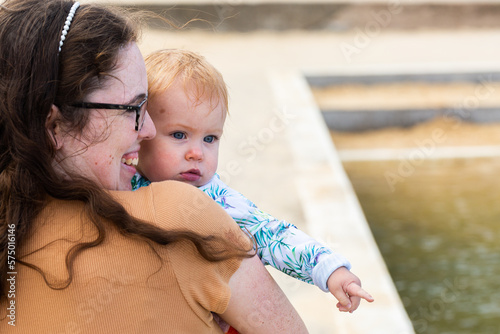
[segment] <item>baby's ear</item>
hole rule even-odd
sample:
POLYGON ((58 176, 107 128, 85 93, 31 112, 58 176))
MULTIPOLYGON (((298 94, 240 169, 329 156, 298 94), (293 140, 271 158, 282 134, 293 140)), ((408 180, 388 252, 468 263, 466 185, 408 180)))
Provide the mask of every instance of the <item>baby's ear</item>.
POLYGON ((59 150, 62 146, 63 141, 61 135, 61 115, 60 111, 58 107, 54 105, 52 105, 50 110, 47 116, 45 126, 48 134, 51 139, 54 146, 56 150, 59 150))

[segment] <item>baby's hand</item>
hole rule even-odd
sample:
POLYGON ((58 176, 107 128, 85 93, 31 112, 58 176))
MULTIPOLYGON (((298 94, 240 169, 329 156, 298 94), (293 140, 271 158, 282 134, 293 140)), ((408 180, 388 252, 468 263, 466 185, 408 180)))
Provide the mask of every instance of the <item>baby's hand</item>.
POLYGON ((357 309, 362 298, 369 302, 375 301, 371 295, 361 288, 361 283, 359 278, 344 267, 340 267, 331 274, 327 282, 328 288, 329 290, 339 302, 336 306, 342 312, 349 312, 351 313, 357 309))

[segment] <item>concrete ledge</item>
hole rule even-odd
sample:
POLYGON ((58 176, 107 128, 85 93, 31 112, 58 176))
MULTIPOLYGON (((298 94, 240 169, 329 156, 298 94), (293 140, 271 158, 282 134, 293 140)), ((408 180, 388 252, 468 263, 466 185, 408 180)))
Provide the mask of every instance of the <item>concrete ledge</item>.
POLYGON ((353 272, 361 278, 364 287, 374 296, 376 301, 372 304, 363 303, 354 314, 346 314, 334 313, 336 327, 334 333, 406 334, 415 333, 372 235, 355 194, 342 166, 320 112, 316 106, 308 85, 304 77, 299 72, 272 73, 270 79, 278 105, 287 109, 287 113, 295 115, 295 119, 288 127, 291 149, 295 159, 295 180, 311 236, 324 241, 349 259, 353 266, 353 272))
POLYGON ((409 127, 422 122, 429 121, 437 117, 451 117, 465 121, 475 123, 483 123, 500 122, 500 107, 486 108, 477 108, 465 116, 461 115, 457 113, 457 108, 451 108, 431 109, 407 109, 385 110, 325 110, 322 114, 327 125, 331 130, 340 131, 362 131, 380 129, 391 127, 409 127))
POLYGON ((308 76, 307 80, 310 85, 320 87, 348 84, 354 84, 373 85, 383 83, 410 82, 441 83, 457 82, 480 83, 486 79, 490 82, 496 82, 500 81, 500 72, 490 68, 481 72, 457 72, 457 68, 454 68, 452 72, 430 72, 427 67, 427 73, 420 72, 416 73, 401 73, 367 74, 356 75, 351 73, 350 75, 322 75, 308 76))
MULTIPOLYGON (((387 0, 80 0, 80 2, 98 2, 122 5, 149 5, 161 6, 184 5, 233 5, 244 4, 249 5, 272 4, 343 4, 347 3, 352 4, 387 4, 387 0)), ((500 4, 500 0, 419 0, 418 4, 450 4, 454 5, 461 4, 500 4)), ((413 0, 401 0, 401 2, 407 1, 409 3, 413 0)))
MULTIPOLYGON (((322 114, 329 129, 337 131, 361 131, 393 127, 407 127, 439 117, 451 117, 469 122, 478 123, 500 122, 500 106, 483 107, 478 105, 468 109, 467 115, 460 113, 460 105, 448 104, 443 104, 436 108, 424 108, 416 109, 410 105, 406 108, 388 109, 379 108, 373 109, 336 109, 326 108, 322 109, 322 114)), ((358 74, 353 73, 332 75, 320 74, 308 76, 307 81, 312 87, 327 87, 345 85, 353 85, 374 86, 378 84, 399 83, 432 84, 465 83, 477 85, 483 85, 500 82, 500 73, 497 69, 498 63, 488 68, 483 68, 479 71, 458 71, 459 67, 454 67, 452 71, 434 70, 426 68, 424 73, 421 69, 416 72, 401 72, 388 71, 383 74, 366 72, 358 74)))
MULTIPOLYGON (((357 29, 369 34, 382 28, 387 29, 439 29, 462 28, 500 28, 500 0, 482 1, 452 1, 448 0, 426 1, 409 0, 391 1, 253 1, 246 0, 207 1, 121 0, 100 0, 103 3, 149 10, 167 18, 180 26, 193 19, 198 19, 189 24, 187 29, 196 29, 221 31, 239 31, 272 30, 276 31, 291 30, 351 31, 357 29)), ((155 26, 162 26, 161 22, 155 26)))
MULTIPOLYGON (((463 146, 461 147, 437 147, 425 157, 426 160, 447 159, 459 159, 489 158, 500 157, 500 146, 463 146)), ((397 160, 401 160, 401 157, 407 157, 414 153, 417 148, 409 148, 405 149, 347 149, 338 151, 338 155, 341 161, 374 161, 397 160)))
MULTIPOLYGON (((152 5, 161 6, 184 5, 232 5, 245 4, 249 5, 272 4, 347 4, 387 4, 388 0, 93 0, 80 0, 80 2, 98 2, 122 5, 152 5)), ((468 0, 401 0, 401 2, 407 1, 413 4, 450 4, 454 5, 459 4, 500 4, 500 0, 478 0, 474 1, 468 0)))

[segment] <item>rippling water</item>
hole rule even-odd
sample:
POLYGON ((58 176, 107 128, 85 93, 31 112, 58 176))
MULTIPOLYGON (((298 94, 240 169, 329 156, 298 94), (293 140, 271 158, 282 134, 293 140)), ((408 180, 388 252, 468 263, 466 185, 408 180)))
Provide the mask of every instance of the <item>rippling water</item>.
POLYGON ((414 165, 401 161, 345 162, 344 166, 355 189, 370 226, 415 329, 416 333, 436 334, 461 333, 500 333, 500 162, 500 158, 430 160, 414 165))

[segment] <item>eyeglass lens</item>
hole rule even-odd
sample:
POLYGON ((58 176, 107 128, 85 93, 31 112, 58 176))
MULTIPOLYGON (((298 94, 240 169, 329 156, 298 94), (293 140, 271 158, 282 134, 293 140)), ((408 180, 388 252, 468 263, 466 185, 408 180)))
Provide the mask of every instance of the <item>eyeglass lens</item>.
POLYGON ((146 112, 147 108, 147 100, 141 105, 140 109, 137 113, 136 117, 137 117, 136 121, 136 125, 137 131, 140 131, 144 125, 146 112))

